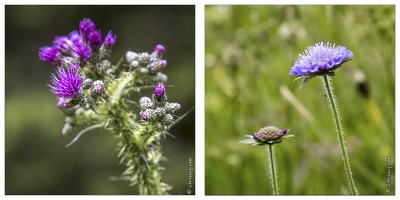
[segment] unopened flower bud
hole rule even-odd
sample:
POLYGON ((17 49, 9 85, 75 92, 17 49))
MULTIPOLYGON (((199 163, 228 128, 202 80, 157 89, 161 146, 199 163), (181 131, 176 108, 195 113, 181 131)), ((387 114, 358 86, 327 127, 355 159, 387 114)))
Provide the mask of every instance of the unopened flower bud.
POLYGON ((155 111, 151 109, 147 109, 145 110, 140 113, 141 117, 142 120, 146 121, 150 120, 154 120, 155 118, 155 111))
POLYGON ((153 103, 150 98, 146 97, 142 97, 139 102, 140 107, 144 110, 144 109, 151 108, 153 107, 153 103))
POLYGON ((165 51, 165 47, 163 45, 159 44, 155 46, 157 47, 154 48, 154 52, 156 52, 158 54, 163 54, 165 51))
POLYGON ((174 121, 174 119, 172 115, 170 114, 166 114, 161 121, 161 122, 164 126, 168 126, 172 124, 174 121))
POLYGON ((133 52, 129 50, 129 52, 128 50, 125 54, 125 60, 129 63, 131 63, 137 59, 138 57, 137 53, 133 52))
POLYGON ((155 114, 156 118, 161 119, 163 118, 166 113, 166 109, 163 107, 159 107, 155 110, 155 114))
POLYGON ((279 129, 273 126, 268 126, 260 129, 257 133, 253 133, 253 138, 258 141, 260 142, 264 142, 272 144, 281 142, 281 140, 280 140, 288 131, 288 129, 282 130, 279 129))
POLYGON ((96 80, 93 84, 90 90, 91 95, 94 99, 95 98, 101 95, 104 91, 104 85, 103 81, 99 80, 96 80))
POLYGON ((73 127, 70 123, 66 123, 62 129, 62 135, 66 136, 67 135, 73 133, 73 127))
POLYGON ((181 105, 178 103, 166 103, 165 107, 166 107, 167 112, 172 113, 173 113, 181 108, 181 105))

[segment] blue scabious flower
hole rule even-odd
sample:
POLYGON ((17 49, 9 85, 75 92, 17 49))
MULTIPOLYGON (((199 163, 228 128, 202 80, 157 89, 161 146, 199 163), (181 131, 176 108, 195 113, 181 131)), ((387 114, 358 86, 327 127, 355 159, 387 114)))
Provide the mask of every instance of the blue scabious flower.
POLYGON ((82 79, 79 75, 78 71, 73 68, 69 68, 66 72, 63 67, 58 67, 56 71, 57 71, 57 75, 53 73, 51 77, 51 82, 55 85, 53 86, 49 84, 48 85, 50 88, 51 92, 52 92, 61 98, 72 98, 76 96, 80 91, 82 87, 82 79))
POLYGON ((307 50, 302 54, 300 54, 300 59, 294 64, 289 73, 291 75, 298 76, 295 80, 301 77, 306 77, 300 87, 304 86, 307 82, 313 78, 318 75, 327 75, 332 76, 336 75, 334 71, 338 68, 344 63, 348 61, 352 60, 354 55, 352 51, 348 50, 342 46, 335 46, 334 44, 321 42, 311 46, 307 47, 307 50))

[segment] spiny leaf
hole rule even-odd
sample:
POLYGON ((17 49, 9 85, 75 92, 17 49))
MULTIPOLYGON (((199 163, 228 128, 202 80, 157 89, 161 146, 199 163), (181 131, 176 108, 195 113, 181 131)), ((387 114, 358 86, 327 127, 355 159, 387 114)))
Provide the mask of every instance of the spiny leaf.
POLYGON ((99 124, 96 124, 92 126, 90 126, 80 131, 77 135, 70 143, 65 146, 68 147, 74 143, 78 140, 80 136, 89 131, 93 129, 99 128, 103 127, 103 123, 99 124))

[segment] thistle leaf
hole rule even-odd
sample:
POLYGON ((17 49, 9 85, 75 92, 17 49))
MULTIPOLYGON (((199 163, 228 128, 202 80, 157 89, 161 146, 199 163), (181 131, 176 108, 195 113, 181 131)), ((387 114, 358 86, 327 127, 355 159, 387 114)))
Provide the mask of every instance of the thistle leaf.
POLYGON ((89 131, 93 129, 99 128, 103 127, 103 123, 99 124, 96 124, 92 126, 90 126, 80 131, 70 143, 65 146, 68 147, 74 143, 78 140, 80 136, 89 131))

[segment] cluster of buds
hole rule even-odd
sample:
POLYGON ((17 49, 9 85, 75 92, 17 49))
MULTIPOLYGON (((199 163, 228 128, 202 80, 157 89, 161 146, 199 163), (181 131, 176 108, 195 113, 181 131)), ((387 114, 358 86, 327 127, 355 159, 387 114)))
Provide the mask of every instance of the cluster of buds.
POLYGON ((133 71, 138 73, 151 83, 155 83, 159 82, 166 83, 168 79, 166 75, 161 72, 167 65, 167 60, 162 59, 162 55, 163 55, 165 51, 165 47, 160 44, 156 45, 156 46, 151 54, 147 52, 137 53, 129 50, 125 54, 125 59, 128 64, 127 66, 133 71))
POLYGON ((164 83, 158 83, 152 94, 152 99, 146 97, 142 97, 139 102, 139 105, 141 109, 140 116, 143 121, 147 121, 159 123, 164 126, 169 126, 174 122, 174 118, 173 113, 181 108, 180 104, 176 103, 171 103, 167 102, 167 96, 164 83))
POLYGON ((75 30, 71 32, 66 36, 56 36, 53 42, 53 46, 45 46, 39 49, 39 59, 48 62, 53 63, 58 65, 56 72, 51 75, 51 81, 52 85, 48 84, 52 92, 57 95, 57 106, 64 111, 78 105, 94 110, 93 108, 98 98, 103 95, 105 88, 103 80, 92 80, 92 78, 100 78, 94 74, 100 74, 112 66, 110 61, 106 60, 110 55, 112 48, 116 41, 116 37, 109 32, 103 42, 100 30, 96 30, 95 24, 90 19, 86 18, 79 23, 79 31, 75 30))
POLYGON ((108 58, 116 41, 116 36, 112 35, 111 30, 106 36, 103 42, 100 30, 96 30, 95 24, 90 19, 86 18, 79 23, 79 32, 75 30, 71 32, 66 36, 56 36, 53 42, 53 46, 45 46, 40 48, 39 59, 51 63, 67 67, 73 64, 77 63, 83 66, 88 64, 100 68, 104 67, 104 62, 101 66, 101 60, 108 58))

